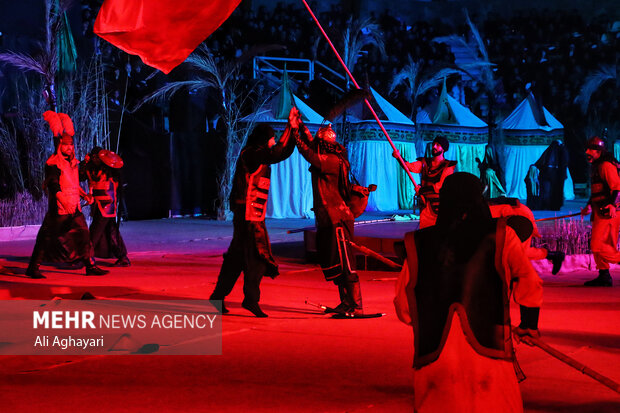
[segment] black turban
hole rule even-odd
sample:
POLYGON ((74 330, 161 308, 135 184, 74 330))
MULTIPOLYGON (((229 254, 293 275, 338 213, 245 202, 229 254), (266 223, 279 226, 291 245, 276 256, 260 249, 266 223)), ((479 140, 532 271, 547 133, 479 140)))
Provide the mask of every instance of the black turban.
POLYGON ((444 152, 447 152, 449 148, 449 142, 445 136, 441 135, 439 136, 437 136, 433 141, 433 143, 437 143, 443 148, 444 152))

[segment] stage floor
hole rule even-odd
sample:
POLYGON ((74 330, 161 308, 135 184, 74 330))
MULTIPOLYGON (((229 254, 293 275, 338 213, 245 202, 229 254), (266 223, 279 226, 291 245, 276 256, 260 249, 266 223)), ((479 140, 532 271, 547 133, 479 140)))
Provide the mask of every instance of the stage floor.
MULTIPOLYGON (((324 281, 318 267, 304 263, 303 233, 287 234, 288 230, 310 226, 311 220, 268 220, 270 235, 281 272, 279 278, 263 280, 261 304, 269 319, 257 319, 241 307, 242 286, 240 281, 227 301, 231 314, 224 317, 222 356, 0 356, 0 403, 4 411, 39 412, 79 411, 298 412, 412 412, 412 338, 410 329, 396 319, 392 304, 396 272, 360 271, 365 309, 388 313, 384 318, 364 320, 333 320, 304 304, 305 299, 332 305, 337 303, 337 289, 324 281)), ((0 243, 0 264, 13 274, 0 275, 0 299, 25 299, 78 298, 87 291, 99 298, 132 299, 206 299, 213 289, 224 253, 232 236, 232 224, 196 219, 125 222, 121 229, 128 246, 133 265, 128 268, 111 268, 109 276, 84 278, 83 271, 42 266, 46 280, 32 280, 23 276, 34 242, 33 237, 0 243)), ((616 288, 584 288, 581 283, 595 275, 593 271, 580 270, 555 276, 545 271, 541 272, 546 287, 540 325, 544 341, 612 379, 620 382, 620 273, 613 273, 616 288)), ((536 349, 519 344, 517 352, 527 380, 520 384, 527 412, 620 412, 620 395, 536 349)), ((361 219, 372 219, 378 215, 368 214, 361 219)), ((513 305, 513 316, 518 318, 517 308, 513 305)))

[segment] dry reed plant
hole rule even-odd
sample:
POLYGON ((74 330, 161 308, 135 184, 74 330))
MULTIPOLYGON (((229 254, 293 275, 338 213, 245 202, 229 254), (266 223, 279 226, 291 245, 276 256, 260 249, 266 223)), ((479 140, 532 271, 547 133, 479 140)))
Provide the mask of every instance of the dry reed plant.
POLYGON ((47 210, 47 197, 42 197, 36 200, 29 192, 21 192, 16 195, 14 199, 0 199, 0 227, 11 227, 16 226, 41 224, 47 210))
POLYGON ((568 255, 583 254, 590 254, 591 225, 589 221, 582 221, 578 219, 564 219, 562 220, 557 220, 539 225, 539 231, 542 238, 533 238, 532 246, 539 247, 545 247, 551 251, 561 251, 568 255))

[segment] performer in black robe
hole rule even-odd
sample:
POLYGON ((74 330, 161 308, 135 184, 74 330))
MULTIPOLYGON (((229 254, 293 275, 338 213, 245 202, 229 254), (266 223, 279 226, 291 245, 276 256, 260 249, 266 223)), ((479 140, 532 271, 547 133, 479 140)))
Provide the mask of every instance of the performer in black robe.
POLYGON ((54 135, 56 151, 46 162, 44 187, 48 194, 48 210, 37 236, 35 244, 26 275, 34 279, 46 278, 41 272, 39 268, 44 258, 51 261, 82 262, 86 268, 86 275, 103 275, 109 273, 95 265, 93 250, 84 216, 81 211, 80 197, 93 201, 91 197, 83 191, 79 185, 79 162, 75 157, 73 140, 74 130, 72 122, 68 115, 47 110, 43 115, 54 135))
POLYGON ((268 124, 260 124, 255 127, 237 161, 232 190, 230 196, 230 207, 233 213, 233 238, 224 258, 216 286, 209 300, 222 300, 222 313, 229 313, 223 301, 232 290, 242 270, 244 274, 244 299, 241 305, 258 317, 268 317, 259 306, 260 294, 260 283, 263 276, 274 278, 279 274, 277 265, 272 255, 267 229, 264 221, 270 184, 271 164, 277 163, 289 157, 294 149, 294 139, 290 138, 290 133, 296 133, 298 111, 294 107, 289 114, 289 122, 279 142, 275 145, 275 132, 268 124))
POLYGON ((534 165, 539 171, 538 179, 539 183, 539 195, 537 209, 558 211, 562 207, 564 200, 563 192, 565 179, 567 178, 568 152, 564 144, 559 140, 555 140, 550 145, 543 153, 534 165))
POLYGON ((504 180, 504 175, 495 150, 489 143, 485 147, 485 155, 482 161, 478 158, 475 159, 478 164, 480 172, 480 178, 485 188, 485 198, 495 198, 504 197, 506 194, 504 180))
POLYGON ((118 193, 120 178, 120 169, 123 164, 122 159, 113 152, 96 146, 91 151, 80 166, 80 178, 88 180, 90 194, 94 197, 94 202, 91 206, 91 212, 92 222, 89 229, 91 241, 93 245, 95 256, 102 258, 117 258, 113 266, 126 267, 130 266, 130 262, 125 244, 119 230, 118 216, 118 193))
POLYGON ((314 139, 305 125, 301 125, 299 134, 295 135, 298 150, 310 164, 313 192, 313 207, 317 229, 316 240, 320 266, 327 281, 332 281, 338 286, 341 302, 335 309, 338 313, 346 313, 352 316, 363 315, 362 298, 358 275, 354 267, 354 257, 351 246, 347 241, 354 237, 354 216, 346 202, 350 199, 349 178, 350 166, 345 148, 336 142, 336 135, 330 125, 319 129, 314 139))

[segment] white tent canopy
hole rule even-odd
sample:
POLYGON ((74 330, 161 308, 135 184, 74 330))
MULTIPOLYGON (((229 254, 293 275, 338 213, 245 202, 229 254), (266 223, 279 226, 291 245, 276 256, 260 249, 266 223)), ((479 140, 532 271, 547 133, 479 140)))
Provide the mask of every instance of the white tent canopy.
POLYGON ((503 129, 510 130, 534 130, 549 131, 563 129, 563 125, 544 107, 540 107, 544 116, 541 120, 540 115, 535 116, 535 110, 536 104, 533 96, 530 92, 530 96, 522 101, 515 109, 502 123, 503 129))
MULTIPOLYGON (((391 211, 412 208, 413 202, 413 185, 408 186, 401 183, 410 181, 408 177, 402 178, 401 168, 398 163, 392 156, 393 150, 376 121, 363 101, 347 110, 350 134, 348 149, 352 172, 362 185, 377 184, 377 191, 370 193, 367 210, 372 211, 391 211)), ((371 87, 370 91, 371 95, 370 101, 388 133, 403 156, 408 155, 409 162, 415 159, 415 123, 401 112, 371 87)), ((333 123, 338 124, 338 119, 333 123)))
MULTIPOLYGON (((441 93, 437 100, 425 110, 420 111, 416 117, 418 130, 424 141, 431 141, 439 135, 445 136, 450 141, 450 147, 445 155, 446 159, 457 160, 456 170, 472 173, 479 177, 479 170, 475 158, 483 159, 485 147, 488 141, 488 129, 487 124, 475 115, 468 109, 447 93, 445 81, 441 93)), ((424 147, 420 147, 417 152, 424 153, 424 147)))

